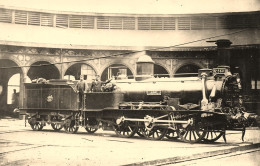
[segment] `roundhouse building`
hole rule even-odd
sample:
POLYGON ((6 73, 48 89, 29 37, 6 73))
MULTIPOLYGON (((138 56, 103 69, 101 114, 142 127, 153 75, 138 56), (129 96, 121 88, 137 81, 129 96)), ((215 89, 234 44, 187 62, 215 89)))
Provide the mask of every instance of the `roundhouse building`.
POLYGON ((181 8, 180 2, 167 7, 159 6, 154 0, 152 4, 147 4, 148 10, 142 7, 139 2, 124 8, 118 4, 113 3, 109 7, 104 4, 96 6, 92 3, 85 6, 78 4, 74 8, 72 4, 65 5, 61 3, 48 5, 48 1, 39 1, 35 2, 27 0, 30 5, 21 2, 7 1, 0 1, 0 110, 10 110, 13 88, 19 92, 19 104, 23 105, 23 83, 39 78, 52 79, 79 79, 80 74, 87 75, 87 80, 91 81, 96 75, 100 75, 102 80, 116 76, 131 78, 135 76, 136 62, 139 56, 145 54, 150 55, 155 63, 154 72, 156 77, 177 77, 194 75, 201 68, 210 68, 218 66, 218 50, 215 41, 225 39, 232 42, 231 46, 227 49, 229 57, 228 62, 232 71, 240 73, 242 82, 243 93, 248 96, 246 100, 248 109, 255 112, 259 109, 259 105, 260 71, 260 4, 257 0, 250 0, 245 7, 238 6, 241 10, 227 4, 224 9, 217 5, 214 11, 214 0, 209 9, 203 10, 195 7, 185 8, 187 4, 181 8))

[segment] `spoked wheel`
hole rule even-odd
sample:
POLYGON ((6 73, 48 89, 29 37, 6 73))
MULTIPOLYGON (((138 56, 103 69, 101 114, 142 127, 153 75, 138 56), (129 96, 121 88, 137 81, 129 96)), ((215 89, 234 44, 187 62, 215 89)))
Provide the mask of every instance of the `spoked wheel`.
POLYGON ((86 126, 85 128, 88 133, 95 133, 98 129, 98 128, 90 126, 86 126))
POLYGON ((43 128, 43 124, 40 122, 36 122, 32 124, 30 124, 31 128, 35 131, 41 131, 43 128))
POLYGON ((138 129, 135 125, 134 123, 126 122, 122 123, 124 124, 119 125, 115 125, 114 128, 116 134, 121 137, 128 138, 133 137, 135 133, 136 133, 138 129))
POLYGON ((150 130, 149 130, 145 128, 143 129, 143 133, 142 133, 144 136, 145 137, 152 140, 160 140, 164 137, 167 132, 168 129, 164 128, 158 128, 154 127, 150 130))
POLYGON ((143 122, 137 122, 135 123, 139 126, 136 133, 139 137, 144 137, 143 130, 143 126, 144 126, 143 122))
POLYGON ((177 130, 178 134, 182 141, 192 143, 196 143, 201 141, 204 137, 206 133, 206 131, 204 131, 204 130, 200 128, 198 124, 194 124, 196 125, 189 125, 185 128, 180 128, 177 130))
POLYGON ((213 142, 217 141, 220 137, 224 135, 224 131, 222 130, 207 130, 205 136, 203 140, 206 142, 213 142))
POLYGON ((51 125, 54 131, 59 131, 64 127, 59 123, 51 123, 51 125))
POLYGON ((76 126, 75 121, 76 120, 71 120, 67 119, 65 122, 64 128, 67 133, 69 133, 73 134, 77 132, 79 127, 76 126))
POLYGON ((169 139, 174 140, 176 140, 178 137, 179 139, 179 137, 176 131, 171 129, 168 129, 168 130, 165 136, 169 139))
POLYGON ((139 136, 142 137, 144 137, 144 136, 143 132, 141 128, 138 128, 137 132, 135 133, 139 136))
POLYGON ((99 122, 96 118, 88 118, 87 120, 87 124, 88 124, 85 128, 88 133, 94 133, 98 130, 98 126, 99 122))

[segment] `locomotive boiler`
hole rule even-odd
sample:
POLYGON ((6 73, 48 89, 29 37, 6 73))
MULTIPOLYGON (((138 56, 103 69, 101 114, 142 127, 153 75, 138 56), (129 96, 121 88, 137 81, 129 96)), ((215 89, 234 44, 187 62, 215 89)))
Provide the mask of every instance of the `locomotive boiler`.
POLYGON ((166 102, 167 99, 171 99, 172 105, 175 109, 179 109, 181 105, 184 108, 186 103, 186 109, 191 109, 190 107, 188 108, 189 104, 193 104, 192 108, 193 107, 199 107, 204 101, 204 105, 203 110, 208 108, 213 109, 214 105, 218 104, 219 105, 230 106, 239 105, 239 101, 240 97, 239 89, 241 86, 239 81, 239 77, 236 73, 232 75, 228 66, 219 66, 218 68, 210 69, 200 69, 197 77, 167 78, 154 78, 153 67, 153 60, 149 56, 145 55, 138 59, 137 64, 137 75, 135 79, 123 80, 115 80, 111 82, 115 85, 115 91, 124 92, 124 101, 127 102, 160 102, 158 101, 166 102), (210 103, 212 105, 207 105, 210 103))

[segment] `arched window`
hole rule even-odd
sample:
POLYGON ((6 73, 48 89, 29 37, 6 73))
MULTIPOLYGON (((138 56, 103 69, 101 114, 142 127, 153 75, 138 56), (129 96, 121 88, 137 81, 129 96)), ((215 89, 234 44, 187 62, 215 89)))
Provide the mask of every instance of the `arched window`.
POLYGON ((115 77, 117 79, 129 79, 133 78, 133 74, 130 69, 126 66, 122 64, 115 64, 111 65, 104 70, 101 76, 101 80, 104 81, 111 78, 111 77, 115 77))
POLYGON ((157 77, 161 78, 162 77, 170 77, 169 73, 167 71, 164 67, 160 66, 161 65, 154 64, 154 76, 157 77))
POLYGON ((33 80, 39 78, 43 78, 48 80, 51 79, 59 79, 60 77, 59 71, 55 65, 49 63, 49 62, 44 61, 40 61, 38 62, 34 62, 36 63, 32 64, 27 74, 30 79, 33 80))
POLYGON ((20 88, 20 74, 16 74, 14 75, 9 79, 8 84, 7 99, 7 104, 12 104, 12 96, 14 92, 14 89, 19 96, 20 88))
POLYGON ((174 75, 174 77, 193 77, 198 75, 198 71, 200 68, 199 66, 192 64, 188 64, 186 65, 185 65, 179 68, 174 75))
POLYGON ((95 70, 90 66, 86 64, 82 63, 78 63, 76 64, 75 64, 69 67, 65 73, 64 79, 73 80, 79 80, 81 74, 82 75, 87 75, 87 79, 85 80, 90 81, 95 78, 96 74, 95 70))

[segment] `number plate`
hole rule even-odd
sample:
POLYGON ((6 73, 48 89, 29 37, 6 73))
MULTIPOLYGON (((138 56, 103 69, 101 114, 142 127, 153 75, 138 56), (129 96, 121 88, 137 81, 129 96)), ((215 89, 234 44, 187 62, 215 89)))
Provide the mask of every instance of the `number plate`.
POLYGON ((161 95, 161 91, 147 91, 147 95, 161 95))
POLYGON ((217 74, 225 74, 226 73, 226 69, 222 68, 214 68, 213 71, 214 75, 217 74))
POLYGON ((224 74, 225 73, 225 69, 214 69, 214 72, 218 74, 224 74))

